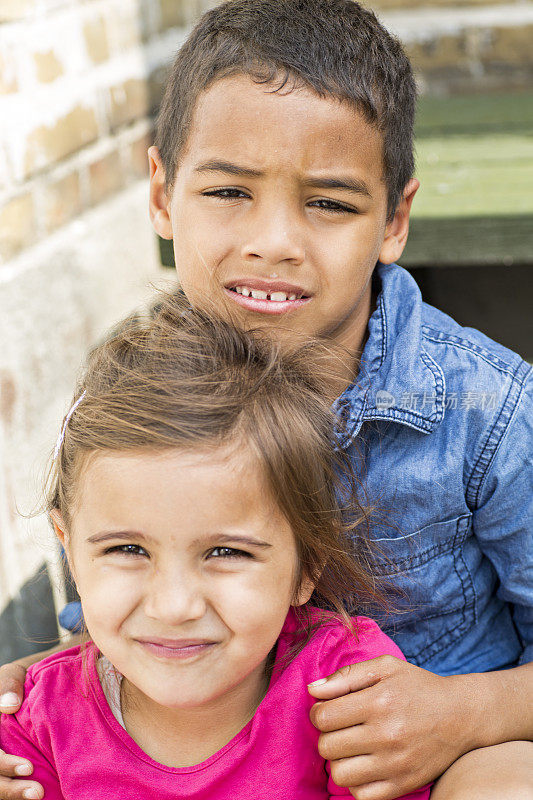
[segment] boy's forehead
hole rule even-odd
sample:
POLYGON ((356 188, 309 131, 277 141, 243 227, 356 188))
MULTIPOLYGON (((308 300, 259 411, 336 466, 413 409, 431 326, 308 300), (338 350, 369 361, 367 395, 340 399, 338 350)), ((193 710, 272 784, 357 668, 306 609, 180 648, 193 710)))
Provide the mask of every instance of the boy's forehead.
POLYGON ((221 159, 252 163, 259 168, 263 165, 266 169, 286 164, 306 172, 335 169, 362 170, 379 183, 383 181, 383 138, 377 127, 369 124, 363 113, 347 101, 342 101, 333 96, 322 97, 310 88, 302 86, 276 91, 277 85, 258 84, 249 76, 240 74, 218 80, 200 95, 193 113, 191 127, 181 161, 186 161, 195 168, 209 160, 221 159))

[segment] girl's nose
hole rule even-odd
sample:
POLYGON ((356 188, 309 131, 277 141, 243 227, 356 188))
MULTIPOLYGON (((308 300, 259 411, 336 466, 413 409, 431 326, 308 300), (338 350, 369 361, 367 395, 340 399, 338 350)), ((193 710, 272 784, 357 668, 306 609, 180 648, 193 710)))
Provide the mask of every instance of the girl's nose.
POLYGON ((297 213, 289 208, 278 206, 274 211, 266 205, 257 207, 252 215, 247 217, 243 234, 243 244, 241 248, 241 257, 243 261, 253 264, 262 262, 269 267, 277 266, 283 263, 293 266, 298 266, 303 263, 305 256, 305 250, 303 242, 303 235, 297 213))
POLYGON ((192 574, 185 574, 181 571, 171 570, 159 570, 147 585, 144 609, 146 616, 170 625, 177 625, 202 618, 206 614, 207 602, 202 583, 192 574))

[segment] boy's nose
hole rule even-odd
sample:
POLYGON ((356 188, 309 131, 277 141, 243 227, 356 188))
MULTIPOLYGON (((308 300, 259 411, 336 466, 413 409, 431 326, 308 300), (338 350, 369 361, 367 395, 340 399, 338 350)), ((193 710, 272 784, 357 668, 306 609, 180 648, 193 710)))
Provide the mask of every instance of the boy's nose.
POLYGON ((286 262, 293 266, 297 266, 303 263, 305 256, 302 234, 299 224, 294 215, 287 210, 277 209, 276 213, 256 213, 253 219, 247 218, 241 250, 241 257, 243 261, 248 263, 263 262, 270 267, 286 262))
POLYGON ((145 612, 146 616, 169 625, 178 625, 188 621, 202 618, 206 612, 207 601, 201 583, 191 575, 186 575, 180 572, 166 570, 158 572, 146 587, 145 612))

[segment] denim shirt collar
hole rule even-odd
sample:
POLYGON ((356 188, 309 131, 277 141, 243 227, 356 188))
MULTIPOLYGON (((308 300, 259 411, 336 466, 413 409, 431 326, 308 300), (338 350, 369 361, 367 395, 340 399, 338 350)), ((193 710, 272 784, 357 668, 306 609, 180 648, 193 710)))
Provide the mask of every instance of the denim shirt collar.
POLYGON ((377 281, 381 286, 375 309, 368 323, 368 337, 361 359, 360 370, 356 379, 334 403, 333 410, 339 414, 344 426, 338 442, 341 447, 348 446, 359 431, 364 421, 385 420, 405 425, 424 433, 431 433, 443 420, 445 408, 445 381, 442 369, 428 354, 424 347, 422 333, 422 298, 416 282, 407 271, 395 264, 387 265, 378 264, 375 275, 377 281))

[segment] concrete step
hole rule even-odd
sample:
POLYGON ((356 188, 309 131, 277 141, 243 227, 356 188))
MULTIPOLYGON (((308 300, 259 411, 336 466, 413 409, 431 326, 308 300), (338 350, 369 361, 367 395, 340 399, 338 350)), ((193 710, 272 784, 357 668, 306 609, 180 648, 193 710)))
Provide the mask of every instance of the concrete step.
POLYGON ((495 90, 530 87, 533 80, 533 2, 526 0, 502 4, 483 3, 454 6, 451 0, 422 5, 415 0, 408 0, 415 5, 407 8, 402 0, 402 10, 397 10, 400 0, 378 0, 382 4, 387 4, 388 8, 378 7, 378 2, 371 4, 384 24, 404 42, 420 79, 421 91, 445 93, 495 90))

